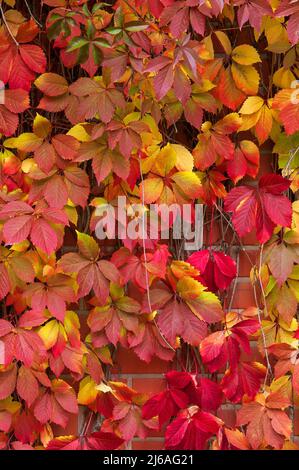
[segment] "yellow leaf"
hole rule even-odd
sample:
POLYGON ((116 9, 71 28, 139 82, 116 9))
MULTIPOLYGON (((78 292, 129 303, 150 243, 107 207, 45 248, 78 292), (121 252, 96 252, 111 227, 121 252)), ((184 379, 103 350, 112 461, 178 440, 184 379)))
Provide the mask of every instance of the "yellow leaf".
POLYGON ((117 301, 118 300, 124 296, 124 288, 112 282, 111 281, 110 288, 110 294, 113 301, 117 301))
POLYGON ((273 77, 273 81, 274 85, 280 88, 291 88, 291 84, 296 78, 295 76, 290 69, 286 69, 282 67, 274 73, 273 77))
POLYGON ((260 97, 258 96, 254 96, 252 97, 248 97, 243 104, 239 112, 242 114, 249 115, 254 113, 260 110, 264 104, 264 100, 260 97))
POLYGON ((176 163, 175 165, 178 170, 183 171, 192 171, 193 169, 194 163, 192 154, 183 146, 178 144, 171 144, 173 150, 175 151, 176 155, 176 163))
POLYGON ((201 283, 194 279, 188 276, 185 276, 178 281, 177 286, 177 290, 180 295, 183 299, 190 300, 198 298, 204 291, 206 289, 201 283))
POLYGON ((42 139, 45 139, 50 133, 52 129, 52 126, 49 120, 46 118, 37 113, 33 123, 33 131, 35 135, 42 139))
POLYGON ((46 349, 50 349, 52 347, 56 344, 59 332, 59 324, 56 320, 52 320, 47 323, 47 324, 43 326, 38 330, 38 334, 43 341, 45 345, 46 349))
POLYGON ((37 165, 34 159, 32 158, 26 158, 22 163, 22 169, 23 173, 27 173, 26 174, 33 170, 33 169, 37 167, 37 165))
POLYGON ((91 141, 91 137, 86 130, 84 125, 82 124, 78 124, 74 126, 67 132, 67 135, 69 135, 75 138, 80 142, 87 142, 91 141))
POLYGON ((240 131, 245 131, 250 129, 255 126, 259 119, 261 110, 260 112, 260 110, 255 113, 246 115, 242 115, 242 124, 239 130, 240 131))
POLYGON ((86 376, 80 383, 78 395, 78 404, 83 405, 88 405, 94 402, 98 394, 97 385, 94 381, 90 376, 86 376))
POLYGON ((9 397, 5 399, 0 401, 0 410, 4 410, 8 411, 12 414, 15 414, 21 407, 21 403, 18 402, 13 400, 13 399, 10 395, 9 397))
POLYGON ((202 190, 202 186, 199 177, 195 173, 186 171, 182 171, 172 175, 172 179, 183 193, 190 199, 194 199, 200 196, 202 190))
POLYGON ((86 258, 91 260, 95 260, 98 256, 99 252, 99 247, 97 243, 94 238, 89 235, 80 232, 76 230, 78 246, 80 253, 86 258))
POLYGON ((4 0, 4 4, 5 3, 10 6, 12 7, 16 6, 15 5, 16 0, 4 0))
POLYGON ((199 52, 198 53, 200 58, 204 60, 213 60, 214 58, 214 51, 211 35, 204 37, 200 44, 199 52))
POLYGON ((22 151, 27 152, 32 152, 39 148, 43 141, 43 139, 42 139, 33 133, 23 133, 18 136, 19 137, 14 138, 10 138, 5 140, 4 145, 9 148, 15 148, 22 151))
POLYGON ((68 205, 64 207, 64 211, 66 212, 67 216, 70 221, 71 222, 76 226, 77 226, 78 220, 78 213, 76 208, 68 205))
POLYGON ((286 29, 282 23, 281 24, 281 19, 275 18, 271 18, 266 15, 264 23, 264 30, 265 34, 268 44, 267 50, 276 53, 283 53, 287 51, 290 47, 290 43, 288 37, 286 29))
POLYGON ((199 83, 196 83, 192 85, 192 93, 195 94, 200 94, 205 93, 211 90, 216 87, 210 80, 206 79, 201 79, 203 80, 199 83))
POLYGON ((107 385, 103 382, 100 383, 100 384, 96 386, 96 390, 98 390, 102 392, 103 393, 112 393, 113 391, 113 389, 108 385, 107 385))
POLYGON ((259 75, 256 69, 252 66, 247 66, 235 63, 233 63, 231 69, 232 74, 234 81, 236 85, 241 91, 247 95, 256 95, 258 92, 259 83, 260 79, 259 75))
POLYGON ((255 131, 260 144, 264 143, 267 139, 268 138, 272 128, 272 115, 270 110, 266 104, 265 104, 260 111, 260 115, 257 123, 255 127, 255 131))
POLYGON ((173 192, 168 186, 164 186, 161 194, 159 199, 160 204, 165 204, 169 206, 170 205, 176 202, 176 199, 173 192))
POLYGON ((239 64, 244 65, 251 65, 261 61, 260 57, 258 53, 254 47, 249 45, 242 45, 235 47, 232 52, 232 59, 239 64))
POLYGON ((177 155, 176 151, 170 143, 169 143, 164 147, 162 148, 155 161, 155 163, 152 168, 152 170, 162 176, 166 176, 174 167, 176 165, 177 155))
POLYGON ((230 55, 232 51, 232 48, 231 43, 228 37, 224 32, 220 31, 216 31, 215 34, 217 38, 221 44, 224 50, 227 55, 230 55))
POLYGON ((143 190, 141 186, 140 191, 140 195, 143 196, 143 192, 144 190, 144 202, 147 204, 153 203, 158 200, 161 195, 162 192, 164 187, 164 183, 162 178, 149 178, 144 181, 142 187, 143 185, 143 190))

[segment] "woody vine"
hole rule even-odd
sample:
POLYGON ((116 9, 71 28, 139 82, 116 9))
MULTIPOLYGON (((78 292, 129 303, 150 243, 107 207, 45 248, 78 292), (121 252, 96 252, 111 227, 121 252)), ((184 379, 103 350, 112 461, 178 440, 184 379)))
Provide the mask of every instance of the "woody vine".
POLYGON ((0 332, 2 361, 0 368, 0 449, 116 449, 129 443, 135 436, 145 438, 154 430, 163 429, 166 449, 298 449, 294 441, 294 407, 298 404, 299 382, 299 333, 297 309, 299 298, 299 206, 297 200, 299 156, 298 30, 299 12, 298 1, 272 0, 119 0, 111 3, 92 0, 50 0, 36 1, 0 0, 0 79, 3 85, 0 113, 0 291, 1 307, 0 332), (151 204, 204 205, 204 247, 192 253, 184 252, 184 240, 139 238, 99 241, 95 234, 101 206, 115 205, 119 196, 126 197, 127 220, 135 219, 134 204, 142 205, 144 223, 149 215, 151 204), (143 361, 150 363, 155 356, 171 364, 171 370, 165 374, 165 390, 149 398, 114 378, 111 371, 119 348, 131 349, 143 361), (254 303, 246 309, 234 308, 240 274, 240 255, 248 257, 254 303), (238 418, 233 428, 220 412, 227 402, 236 408, 238 418), (68 435, 67 427, 72 415, 85 417, 77 435, 68 435), (253 260, 246 246, 258 244, 258 258, 253 260))

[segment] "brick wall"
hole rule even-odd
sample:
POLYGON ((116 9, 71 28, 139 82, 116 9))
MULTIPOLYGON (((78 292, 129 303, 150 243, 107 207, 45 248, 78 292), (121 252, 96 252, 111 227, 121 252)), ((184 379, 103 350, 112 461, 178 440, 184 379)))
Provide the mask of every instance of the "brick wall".
MULTIPOLYGON (((142 393, 146 393, 150 396, 157 393, 165 388, 164 373, 176 366, 155 357, 149 365, 143 362, 131 351, 119 347, 116 355, 112 371, 112 379, 125 382, 129 386, 142 393)), ((250 233, 242 239, 243 249, 241 249, 237 239, 235 239, 235 244, 231 249, 230 255, 238 259, 239 273, 235 288, 231 287, 227 297, 229 301, 233 294, 232 305, 232 310, 242 310, 248 307, 256 305, 252 286, 249 278, 251 268, 257 261, 259 257, 259 244, 254 233, 250 233)), ((151 431, 145 440, 135 438, 128 448, 135 450, 157 450, 163 448, 163 431, 151 431)), ((271 143, 266 143, 260 149, 260 169, 257 180, 264 174, 275 172, 275 162, 273 158, 271 143)), ((234 426, 238 405, 224 404, 218 412, 218 416, 226 421, 227 425, 234 426)), ((232 230, 227 229, 224 241, 219 225, 214 222, 212 243, 216 246, 222 241, 230 244, 233 236, 232 230)), ((299 399, 293 411, 293 429, 294 439, 299 445, 299 399)), ((251 39, 248 32, 243 30, 239 35, 236 44, 251 44, 251 39)), ((261 55, 264 60, 262 66, 258 71, 263 73, 265 83, 270 73, 269 67, 266 61, 266 56, 261 55)), ((252 342, 252 357, 247 359, 263 361, 257 349, 257 344, 252 342)), ((79 418, 79 423, 75 419, 70 424, 67 430, 73 433, 77 433, 77 428, 81 429, 79 418)), ((68 237, 64 250, 73 249, 75 241, 72 237, 68 237)), ((83 326, 86 309, 84 305, 80 311, 83 326)), ((181 135, 179 141, 188 145, 187 136, 181 135)), ((209 232, 204 232, 204 243, 207 244, 209 237, 209 232)), ((241 184, 257 184, 245 178, 241 184)), ((246 133, 242 138, 253 139, 249 132, 247 137, 246 133)), ((221 48, 215 52, 221 56, 221 48)))

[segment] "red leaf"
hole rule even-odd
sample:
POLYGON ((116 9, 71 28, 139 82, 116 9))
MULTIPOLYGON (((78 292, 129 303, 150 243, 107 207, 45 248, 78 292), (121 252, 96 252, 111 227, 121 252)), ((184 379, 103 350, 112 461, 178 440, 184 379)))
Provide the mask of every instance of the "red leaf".
POLYGON ((219 289, 222 290, 227 289, 236 275, 236 264, 233 259, 224 253, 211 250, 202 250, 192 254, 187 260, 187 262, 194 266, 201 274, 198 279, 202 283, 207 286, 210 291, 215 292, 219 289))
POLYGON ((217 433, 222 423, 218 418, 208 413, 201 411, 196 407, 192 407, 187 410, 182 411, 177 418, 173 420, 166 430, 165 441, 165 445, 166 449, 175 450, 175 449, 186 450, 202 450, 206 448, 206 443, 210 437, 217 433))
POLYGON ((276 225, 289 227, 291 225, 292 213, 291 203, 289 199, 280 193, 289 188, 290 182, 279 175, 269 174, 262 177, 259 182, 259 186, 257 189, 247 186, 242 186, 232 189, 225 199, 225 210, 233 213, 232 220, 238 234, 242 236, 256 228, 257 233, 257 237, 260 243, 265 243, 271 236, 276 225))
MULTIPOLYGON (((49 255, 56 250, 58 241, 57 236, 55 232, 46 221, 42 219, 38 219, 33 222, 31 234, 31 239, 34 245, 35 245, 49 255)), ((28 237, 26 235, 23 239, 28 237)))
POLYGON ((120 447, 125 441, 112 433, 98 431, 86 436, 80 436, 80 439, 73 436, 63 436, 50 441, 47 447, 47 450, 114 450, 120 447))
POLYGON ((0 372, 0 400, 2 400, 6 398, 12 394, 14 390, 16 385, 17 369, 16 364, 11 365, 7 370, 3 371, 0 372))
POLYGON ((41 73, 45 72, 46 68, 46 57, 43 51, 40 47, 33 45, 23 45, 19 47, 19 51, 21 56, 23 60, 30 69, 37 73, 41 73))
POLYGON ((17 386, 17 391, 21 398, 27 403, 28 407, 30 407, 38 396, 39 389, 38 382, 31 370, 23 366, 21 366, 18 373, 17 386))

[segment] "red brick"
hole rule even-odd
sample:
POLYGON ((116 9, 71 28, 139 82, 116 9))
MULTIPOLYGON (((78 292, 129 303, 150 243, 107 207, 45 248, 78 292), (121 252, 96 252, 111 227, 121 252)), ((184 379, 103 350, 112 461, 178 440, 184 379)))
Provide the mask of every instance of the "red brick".
POLYGON ((258 260, 259 252, 258 250, 249 250, 245 251, 241 250, 239 252, 239 276, 242 277, 249 277, 252 266, 256 264, 258 260))
POLYGON ((237 282, 237 285, 234 297, 233 299, 232 308, 239 309, 247 308, 247 307, 256 305, 255 304, 255 300, 253 292, 253 288, 250 282, 246 282, 237 282))
POLYGON ((136 389, 137 391, 141 393, 145 393, 149 395, 153 395, 162 391, 165 390, 165 380, 162 378, 133 378, 132 381, 132 388, 136 389))
POLYGON ((117 352, 117 354, 114 362, 115 364, 112 371, 113 373, 124 374, 150 374, 163 373, 170 369, 171 369, 171 362, 163 361, 157 358, 153 358, 153 360, 148 364, 140 360, 132 350, 127 350, 120 347, 117 352))

